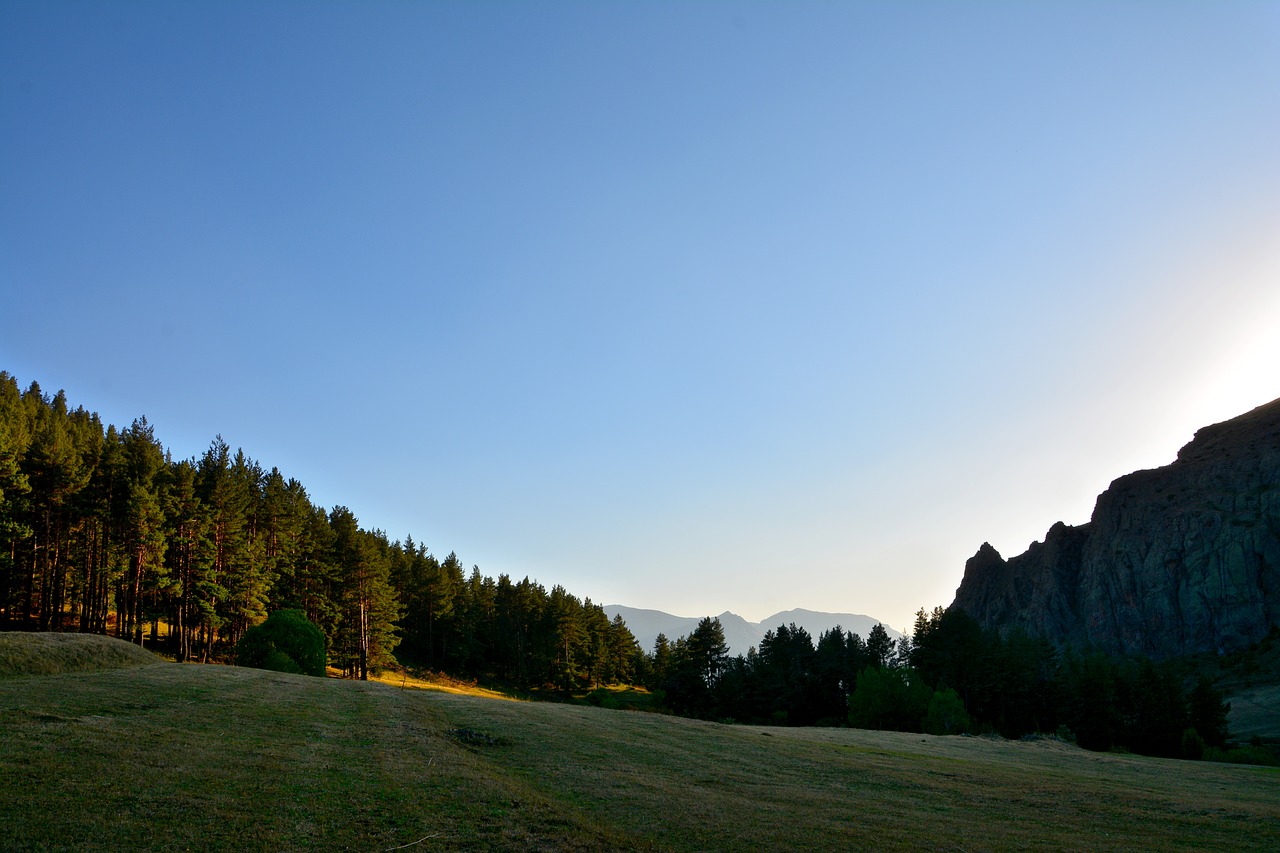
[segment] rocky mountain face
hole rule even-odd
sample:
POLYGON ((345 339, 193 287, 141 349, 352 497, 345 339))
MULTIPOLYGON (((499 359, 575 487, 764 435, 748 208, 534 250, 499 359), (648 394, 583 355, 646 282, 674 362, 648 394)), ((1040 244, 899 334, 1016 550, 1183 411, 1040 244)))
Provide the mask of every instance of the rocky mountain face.
POLYGON ((1025 553, 1006 560, 987 543, 969 560, 954 603, 986 626, 1006 629, 1017 626, 1060 643, 1159 658, 1183 654, 1237 650, 1264 637, 1280 622, 1280 399, 1234 419, 1199 430, 1171 465, 1121 476, 1099 497, 1090 522, 1073 528, 1059 522, 1025 553))

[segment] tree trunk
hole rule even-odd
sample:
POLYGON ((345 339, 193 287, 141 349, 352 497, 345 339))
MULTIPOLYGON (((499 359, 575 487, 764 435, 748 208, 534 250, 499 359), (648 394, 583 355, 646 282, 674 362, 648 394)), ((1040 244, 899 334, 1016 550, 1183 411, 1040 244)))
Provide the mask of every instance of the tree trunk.
POLYGON ((368 622, 367 603, 363 598, 360 602, 359 643, 359 679, 368 681, 368 622))

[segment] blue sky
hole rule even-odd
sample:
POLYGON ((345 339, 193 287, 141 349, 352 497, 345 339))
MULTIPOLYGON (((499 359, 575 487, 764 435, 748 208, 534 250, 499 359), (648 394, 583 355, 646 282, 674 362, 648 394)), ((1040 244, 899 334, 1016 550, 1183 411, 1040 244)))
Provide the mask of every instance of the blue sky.
POLYGON ((493 575, 530 576, 595 600, 698 616, 732 610, 752 620, 794 607, 870 614, 904 630, 918 608, 950 604, 967 558, 986 540, 1011 557, 1059 521, 1086 522, 1097 494, 1121 473, 1168 463, 1196 429, 1280 397, 1280 3, 38 3, 0 5, 0 367, 123 425, 144 414, 176 457, 198 456, 216 435, 304 484, 318 505, 347 504, 364 526, 415 539, 493 575))

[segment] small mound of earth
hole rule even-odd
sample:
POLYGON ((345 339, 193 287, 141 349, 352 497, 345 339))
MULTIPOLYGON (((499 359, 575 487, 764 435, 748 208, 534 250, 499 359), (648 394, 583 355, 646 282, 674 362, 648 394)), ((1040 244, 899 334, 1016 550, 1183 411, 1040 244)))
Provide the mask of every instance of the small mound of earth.
POLYGON ((0 632, 0 678, 109 670, 152 665, 164 662, 161 658, 138 646, 115 638, 89 634, 38 633, 23 632, 0 632))

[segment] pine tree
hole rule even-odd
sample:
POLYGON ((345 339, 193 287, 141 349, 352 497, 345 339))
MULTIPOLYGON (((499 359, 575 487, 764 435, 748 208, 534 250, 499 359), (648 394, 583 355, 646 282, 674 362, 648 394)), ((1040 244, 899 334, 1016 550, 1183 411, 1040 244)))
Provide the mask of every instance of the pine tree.
POLYGON ((605 676, 608 683, 621 684, 629 684, 635 681, 636 663, 639 658, 640 646, 620 614, 615 614, 607 629, 608 665, 605 676))
POLYGON ((232 476, 230 448, 218 434, 198 464, 198 494, 208 513, 208 536, 202 541, 203 549, 196 559, 203 569, 195 588, 195 601, 199 614, 201 661, 207 662, 224 628, 228 626, 229 585, 235 580, 234 575, 245 563, 248 541, 245 526, 251 495, 245 491, 243 479, 232 476))
POLYGON ((568 692, 583 684, 588 676, 588 637, 581 602, 561 586, 556 584, 550 591, 549 612, 554 620, 556 652, 554 682, 561 691, 568 692))
POLYGON ((853 685, 852 681, 845 682, 848 668, 848 648, 846 636, 839 625, 821 634, 815 648, 813 659, 812 691, 815 721, 842 721, 847 715, 847 696, 853 685))
POLYGON ((452 551, 441 564, 427 566, 421 597, 426 612, 428 652, 428 666, 462 666, 465 661, 465 651, 460 620, 455 612, 458 602, 465 594, 462 562, 452 551))
MULTIPOLYGON (((89 484, 93 463, 86 459, 75 438, 85 432, 77 429, 61 391, 51 400, 46 400, 34 381, 22 401, 32 416, 32 437, 23 465, 31 490, 27 523, 33 534, 24 541, 30 545, 22 580, 24 585, 20 605, 24 623, 39 630, 60 629, 63 599, 71 540, 78 517, 72 499, 89 484)), ((80 409, 77 420, 84 422, 88 416, 80 409)))
POLYGON ((163 452, 145 418, 139 418, 120 437, 126 479, 125 524, 120 541, 127 557, 126 572, 119 589, 117 607, 120 636, 139 644, 143 643, 143 624, 146 618, 145 595, 151 593, 154 611, 158 602, 158 594, 166 588, 167 580, 163 560, 166 544, 161 490, 165 474, 163 452))
POLYGON ((877 623, 869 632, 866 642, 867 652, 870 658, 872 666, 879 668, 889 667, 892 662, 894 649, 894 642, 882 624, 877 623))
POLYGON ((665 634, 660 632, 655 639, 650 666, 650 680, 647 685, 652 689, 656 689, 662 685, 671 674, 672 662, 672 646, 665 634))
POLYGON ((401 614, 390 580, 389 544, 381 533, 370 534, 361 530, 355 517, 347 508, 339 506, 330 511, 330 525, 334 533, 333 562, 337 568, 340 587, 341 618, 333 642, 335 660, 349 677, 367 680, 369 673, 393 663, 392 652, 399 640, 394 627, 401 614))
POLYGON ((714 692, 722 673, 728 665, 729 657, 722 626, 717 618, 704 617, 690 635, 677 640, 672 650, 672 659, 668 674, 662 685, 668 704, 678 713, 702 717, 714 717, 718 709, 714 692))
POLYGON ((17 586, 16 581, 17 564, 15 557, 19 543, 32 535, 33 530, 26 522, 26 505, 31 487, 20 463, 25 451, 25 424, 21 414, 21 400, 16 381, 6 372, 0 372, 0 613, 9 616, 15 603, 13 594, 17 586))
POLYGON ((203 576, 199 560, 202 553, 208 553, 208 518, 206 510, 197 493, 197 470, 191 462, 183 461, 169 465, 167 473, 168 477, 166 516, 168 548, 165 555, 174 585, 173 600, 171 604, 171 630, 176 636, 176 656, 179 663, 191 659, 196 646, 196 632, 201 621, 201 611, 197 605, 199 585, 203 576))
POLYGON ((266 533, 263 523, 263 484, 265 476, 260 465, 238 448, 228 471, 227 482, 234 494, 234 502, 241 514, 238 535, 229 542, 227 573, 223 584, 226 590, 224 601, 225 634, 229 645, 234 646, 249 627, 265 618, 268 598, 275 579, 266 551, 266 533))
POLYGON ((1231 705, 1223 700, 1223 694, 1216 689, 1208 677, 1201 676, 1190 692, 1188 704, 1189 724, 1199 735, 1205 745, 1213 747, 1225 748, 1228 734, 1228 724, 1227 720, 1231 705))

